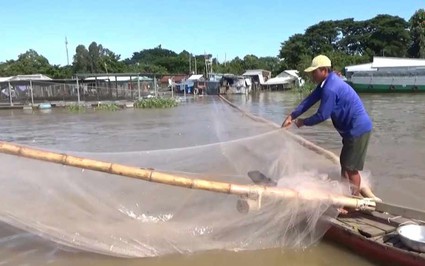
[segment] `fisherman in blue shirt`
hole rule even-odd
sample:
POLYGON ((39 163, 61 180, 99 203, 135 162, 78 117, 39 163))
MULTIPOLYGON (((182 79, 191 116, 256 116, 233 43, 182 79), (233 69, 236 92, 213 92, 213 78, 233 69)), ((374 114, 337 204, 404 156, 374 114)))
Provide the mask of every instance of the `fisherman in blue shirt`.
POLYGON ((361 177, 359 171, 363 170, 368 144, 372 128, 372 123, 364 106, 361 100, 352 87, 341 79, 338 74, 331 70, 331 62, 329 58, 323 55, 319 55, 314 58, 310 67, 304 70, 311 74, 313 79, 318 85, 309 96, 307 96, 283 122, 282 127, 287 128, 295 123, 298 128, 304 126, 313 126, 331 118, 332 122, 334 126, 341 136, 343 145, 340 156, 341 171, 341 175, 349 180, 352 186, 352 194, 358 196, 360 192, 361 177), (305 119, 297 118, 320 100, 320 106, 315 114, 305 119))

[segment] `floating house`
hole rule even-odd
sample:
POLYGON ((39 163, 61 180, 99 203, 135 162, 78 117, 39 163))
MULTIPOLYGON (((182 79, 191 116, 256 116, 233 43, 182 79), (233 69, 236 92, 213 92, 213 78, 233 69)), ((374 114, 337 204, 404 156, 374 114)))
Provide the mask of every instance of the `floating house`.
POLYGON ((274 90, 287 90, 302 86, 303 86, 304 82, 304 80, 299 76, 299 72, 296 70, 285 70, 276 76, 276 77, 268 79, 264 84, 265 85, 262 85, 267 87, 267 89, 274 90))
POLYGON ((266 83, 271 77, 271 72, 267 70, 260 69, 257 69, 253 70, 248 70, 244 73, 241 75, 244 76, 246 78, 250 78, 252 82, 253 90, 258 90, 266 88, 266 83))

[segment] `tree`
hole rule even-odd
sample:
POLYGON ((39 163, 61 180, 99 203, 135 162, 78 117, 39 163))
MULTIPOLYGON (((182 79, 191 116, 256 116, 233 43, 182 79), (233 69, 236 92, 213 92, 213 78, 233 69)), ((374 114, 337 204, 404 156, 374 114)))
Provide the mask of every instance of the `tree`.
POLYGON ((73 64, 74 72, 77 73, 88 73, 90 69, 90 61, 88 51, 85 46, 80 44, 76 48, 76 52, 74 56, 73 64))
POLYGON ((343 52, 348 55, 363 55, 366 49, 365 45, 367 38, 367 29, 365 21, 359 21, 357 22, 352 18, 341 20, 336 22, 336 26, 338 30, 339 39, 336 45, 336 50, 343 52))
POLYGON ((336 26, 336 22, 332 21, 323 21, 310 27, 305 32, 304 36, 310 49, 313 54, 318 54, 327 53, 334 50, 336 48, 336 44, 338 39, 338 30, 336 26))
POLYGON ((118 73, 124 71, 126 67, 125 63, 120 61, 120 55, 115 54, 115 53, 99 44, 99 46, 96 42, 92 42, 87 50, 84 45, 79 44, 76 48, 76 53, 74 56, 74 60, 73 64, 74 72, 79 73, 118 73))
POLYGON ((18 60, 15 63, 13 67, 16 72, 14 73, 19 74, 34 74, 39 73, 46 74, 50 67, 51 67, 48 60, 43 56, 38 54, 37 52, 31 49, 26 52, 18 56, 18 60))
POLYGON ((90 70, 91 73, 99 73, 106 72, 106 67, 103 67, 100 59, 103 54, 103 49, 102 45, 95 43, 97 42, 93 42, 89 45, 88 50, 88 54, 90 70))
POLYGON ((411 37, 411 43, 408 49, 408 53, 410 57, 419 58, 425 58, 425 9, 421 9, 416 11, 409 21, 409 26, 411 37))
POLYGON ((45 74, 53 79, 64 79, 71 78, 73 74, 73 71, 72 66, 66 66, 54 65, 49 68, 49 69, 45 74))
POLYGON ((367 40, 365 44, 366 48, 369 48, 371 52, 370 56, 378 55, 400 57, 406 56, 408 44, 410 43, 410 37, 407 30, 409 25, 404 19, 397 16, 383 15, 379 15, 371 19, 366 22, 366 28, 368 33, 366 34, 367 40))
POLYGON ((286 41, 281 44, 281 48, 279 53, 279 57, 284 60, 284 63, 288 69, 296 69, 299 62, 300 62, 302 55, 307 55, 312 56, 312 52, 308 45, 308 41, 303 34, 295 34, 286 41))

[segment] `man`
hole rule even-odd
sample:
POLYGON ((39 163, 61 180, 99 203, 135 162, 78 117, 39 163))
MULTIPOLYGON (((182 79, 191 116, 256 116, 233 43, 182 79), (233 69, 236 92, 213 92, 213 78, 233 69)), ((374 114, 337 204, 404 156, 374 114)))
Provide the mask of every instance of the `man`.
POLYGON ((345 82, 335 73, 331 69, 331 62, 329 58, 323 55, 319 55, 312 60, 311 66, 304 70, 311 74, 313 79, 318 85, 309 96, 304 99, 298 106, 283 122, 282 127, 287 128, 294 122, 297 127, 308 126, 313 126, 331 118, 334 126, 342 137, 343 148, 340 155, 341 175, 349 180, 352 186, 352 194, 358 196, 360 192, 361 177, 359 173, 363 168, 369 140, 370 134, 372 130, 372 123, 362 102, 357 94, 350 85, 345 82), (321 101, 317 112, 313 115, 305 119, 297 118, 320 100, 321 101))

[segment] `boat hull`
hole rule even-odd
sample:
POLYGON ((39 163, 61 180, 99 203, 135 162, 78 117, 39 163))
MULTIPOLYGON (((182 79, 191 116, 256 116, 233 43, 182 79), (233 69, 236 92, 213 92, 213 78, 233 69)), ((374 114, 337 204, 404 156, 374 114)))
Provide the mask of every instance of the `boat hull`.
MULTIPOLYGON (((385 265, 401 265, 414 266, 425 265, 425 253, 416 252, 403 245, 395 231, 397 227, 398 223, 389 220, 384 217, 386 215, 390 218, 395 217, 386 214, 372 215, 358 213, 356 218, 351 217, 343 219, 337 218, 331 222, 332 225, 325 235, 325 239, 344 246, 357 254, 375 262, 385 265), (364 232, 360 233, 364 225, 367 225, 370 235, 364 232), (383 232, 378 232, 381 228, 383 232)), ((405 218, 400 222, 406 222, 405 218)))
POLYGON ((360 93, 412 93, 425 92, 425 85, 401 85, 379 84, 368 84, 356 83, 348 82, 354 89, 356 91, 360 93))

